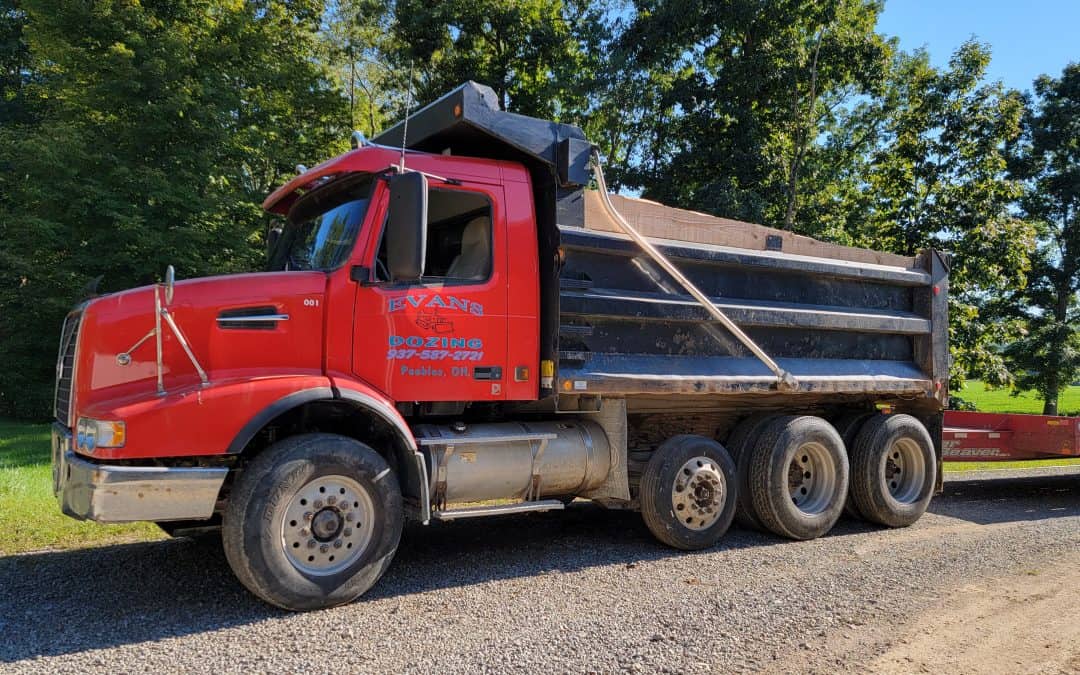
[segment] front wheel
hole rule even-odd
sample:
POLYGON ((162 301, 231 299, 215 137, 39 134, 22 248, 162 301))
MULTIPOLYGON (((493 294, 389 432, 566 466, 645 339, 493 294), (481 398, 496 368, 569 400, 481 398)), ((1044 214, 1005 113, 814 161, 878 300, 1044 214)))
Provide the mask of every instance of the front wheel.
POLYGON ((642 516, 648 528, 657 539, 672 547, 685 550, 695 550, 712 546, 727 532, 733 519, 737 501, 736 473, 735 466, 725 448, 715 441, 701 436, 681 435, 670 438, 660 445, 650 458, 642 474, 640 496, 642 516))
POLYGON ((222 536, 227 559, 237 577, 250 591, 268 603, 289 610, 312 610, 344 604, 363 594, 383 575, 396 551, 403 527, 402 499, 396 477, 384 459, 369 446, 349 437, 321 433, 293 436, 272 445, 245 467, 237 480, 224 514, 222 536))

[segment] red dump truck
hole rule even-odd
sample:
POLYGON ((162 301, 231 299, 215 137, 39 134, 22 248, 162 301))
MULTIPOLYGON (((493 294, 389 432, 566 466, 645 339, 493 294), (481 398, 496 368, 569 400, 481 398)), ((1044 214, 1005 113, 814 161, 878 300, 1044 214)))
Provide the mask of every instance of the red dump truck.
POLYGON ((501 111, 491 89, 469 82, 370 141, 356 137, 353 150, 302 173, 269 196, 263 206, 284 221, 264 272, 178 281, 169 269, 161 284, 96 297, 74 308, 63 325, 58 359, 53 436, 54 489, 66 515, 103 522, 154 521, 171 533, 198 527, 219 527, 227 558, 242 584, 268 603, 298 611, 349 602, 374 585, 393 559, 406 517, 424 522, 558 509, 574 497, 641 513, 648 528, 666 545, 693 550, 717 543, 735 518, 783 537, 807 540, 827 533, 845 508, 881 526, 906 526, 921 516, 940 481, 942 409, 947 397, 947 258, 933 250, 911 258, 832 245, 786 232, 607 195, 597 152, 578 128, 501 111))

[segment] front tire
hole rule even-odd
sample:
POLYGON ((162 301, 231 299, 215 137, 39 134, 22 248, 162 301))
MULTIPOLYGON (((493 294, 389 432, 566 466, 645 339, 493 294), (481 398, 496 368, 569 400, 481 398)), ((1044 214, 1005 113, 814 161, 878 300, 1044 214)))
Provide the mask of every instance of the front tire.
POLYGON ((659 541, 672 547, 685 550, 696 550, 714 545, 728 530, 734 516, 737 501, 736 468, 725 448, 712 439, 693 435, 678 435, 662 443, 652 455, 644 469, 641 480, 640 500, 642 516, 648 528, 659 541))
POLYGON ((270 446, 243 469, 235 485, 224 514, 222 536, 227 559, 238 579, 255 595, 274 606, 296 611, 319 609, 351 602, 372 587, 389 566, 400 540, 404 520, 401 493, 393 470, 374 449, 352 438, 330 434, 315 433, 289 437, 270 446))

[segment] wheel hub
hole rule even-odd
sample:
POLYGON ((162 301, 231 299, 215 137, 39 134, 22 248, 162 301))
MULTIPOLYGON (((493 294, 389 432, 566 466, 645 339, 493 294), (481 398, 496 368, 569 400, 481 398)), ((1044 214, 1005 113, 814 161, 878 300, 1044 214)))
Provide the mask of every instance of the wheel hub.
POLYGON ((718 465, 712 460, 706 457, 696 457, 686 462, 676 475, 672 488, 672 506, 676 516, 685 527, 694 530, 706 529, 715 523, 723 510, 726 492, 726 484, 724 476, 718 465))
POLYGON ((925 480, 927 468, 918 444, 909 439, 901 438, 894 443, 886 456, 883 469, 885 484, 891 497, 900 504, 910 504, 919 500, 925 480))
POLYGON ((790 461, 788 468, 788 490, 793 503, 800 511, 814 516, 828 509, 835 484, 835 468, 833 459, 824 446, 817 443, 807 443, 797 449, 790 461))
POLYGON ((317 540, 322 541, 328 541, 334 539, 340 532, 343 528, 344 518, 342 514, 336 509, 332 507, 321 509, 313 518, 311 528, 312 532, 317 540))
POLYGON ((315 477, 300 488, 291 498, 281 521, 281 544, 291 564, 300 571, 312 575, 329 575, 348 567, 362 555, 372 540, 374 531, 374 505, 366 489, 350 477, 337 475, 315 477))

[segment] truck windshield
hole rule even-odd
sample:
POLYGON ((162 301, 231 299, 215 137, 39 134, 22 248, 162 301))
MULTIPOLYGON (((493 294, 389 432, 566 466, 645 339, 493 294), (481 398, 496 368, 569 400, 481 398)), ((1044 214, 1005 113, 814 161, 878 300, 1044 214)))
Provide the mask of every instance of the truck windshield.
POLYGON ((362 175, 319 188, 300 199, 290 212, 285 229, 272 254, 269 266, 271 270, 313 270, 328 271, 341 265, 350 254, 367 212, 374 183, 372 175, 362 175))

